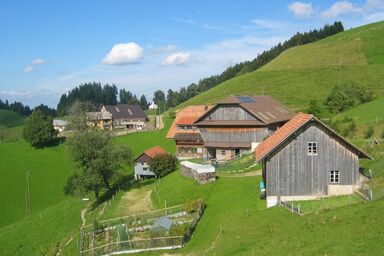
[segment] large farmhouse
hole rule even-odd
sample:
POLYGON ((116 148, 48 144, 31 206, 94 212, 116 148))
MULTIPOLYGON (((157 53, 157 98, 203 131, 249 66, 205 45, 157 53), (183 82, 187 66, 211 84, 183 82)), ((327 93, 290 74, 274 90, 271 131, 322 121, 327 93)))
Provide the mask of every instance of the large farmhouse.
POLYGON ((86 116, 87 118, 87 125, 90 127, 96 127, 102 129, 107 129, 124 128, 128 130, 142 130, 146 127, 146 123, 148 120, 147 116, 139 105, 134 105, 120 104, 118 105, 108 105, 102 106, 100 112, 88 112, 86 116))
POLYGON ((279 200, 303 200, 314 199, 323 196, 333 195, 350 194, 361 185, 359 170, 359 158, 369 158, 371 157, 347 141, 324 124, 312 115, 299 113, 283 126, 259 145, 256 149, 256 161, 263 163, 263 179, 266 186, 266 195, 268 207, 276 205, 279 200))
POLYGON ((201 134, 204 144, 204 150, 203 157, 206 159, 214 159, 218 161, 224 161, 232 159, 241 154, 248 152, 252 152, 261 141, 275 131, 286 122, 292 118, 294 114, 286 107, 269 96, 234 96, 232 95, 219 103, 204 114, 194 122, 201 134))
POLYGON ((194 123, 196 120, 210 109, 210 107, 205 105, 201 105, 199 106, 190 106, 183 109, 177 112, 174 122, 172 124, 170 129, 167 134, 166 138, 170 139, 174 139, 176 143, 176 155, 179 159, 198 158, 203 158, 203 149, 204 145, 203 140, 199 131, 194 123))

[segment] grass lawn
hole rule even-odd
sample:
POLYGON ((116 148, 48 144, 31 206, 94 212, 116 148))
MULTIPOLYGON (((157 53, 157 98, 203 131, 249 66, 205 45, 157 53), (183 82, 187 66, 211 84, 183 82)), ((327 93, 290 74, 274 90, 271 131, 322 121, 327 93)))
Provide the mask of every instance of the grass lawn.
POLYGON ((259 200, 258 182, 261 177, 249 177, 229 179, 219 179, 214 183, 203 185, 199 185, 192 180, 182 177, 178 171, 162 178, 159 185, 155 185, 159 191, 160 199, 154 191, 151 196, 156 207, 163 207, 165 199, 168 205, 172 205, 198 198, 203 198, 207 204, 207 208, 190 241, 185 248, 177 251, 177 253, 197 255, 332 255, 377 255, 384 250, 384 245, 380 242, 384 237, 384 219, 380 216, 384 215, 384 200, 380 199, 373 202, 355 204, 341 207, 340 202, 336 204, 338 208, 331 211, 320 211, 316 214, 311 214, 300 217, 285 209, 276 207, 267 209, 264 201, 259 200))
POLYGON ((247 172, 261 169, 261 165, 259 164, 255 165, 255 157, 254 153, 250 153, 250 154, 243 156, 238 159, 229 162, 224 164, 220 164, 216 167, 216 171, 221 172, 247 172))
POLYGON ((364 200, 356 194, 351 195, 340 196, 321 198, 317 200, 300 201, 292 202, 295 207, 299 206, 300 204, 300 209, 304 214, 316 212, 326 210, 333 209, 358 203, 360 203, 364 202, 364 200))
POLYGON ((163 119, 165 127, 163 129, 156 131, 142 132, 134 133, 122 136, 116 137, 115 139, 117 143, 125 144, 131 148, 133 153, 135 157, 139 156, 142 152, 154 146, 161 146, 167 151, 171 153, 175 153, 175 144, 174 140, 166 139, 165 138, 166 135, 173 120, 168 117, 169 116, 164 116, 163 119))
POLYGON ((30 187, 31 195, 32 215, 37 214, 39 211, 56 204, 63 200, 67 199, 63 192, 63 188, 67 178, 71 175, 72 166, 68 154, 67 148, 64 143, 60 146, 41 149, 35 149, 26 142, 21 140, 14 142, 0 143, 0 179, 3 183, 0 187, 0 204, 3 206, 0 212, 0 227, 11 223, 26 216, 25 202, 26 180, 26 172, 30 170, 30 187))
MULTIPOLYGON (((71 237, 75 238, 76 234, 79 230, 81 222, 80 214, 82 205, 79 199, 66 199, 53 206, 47 208, 35 214, 30 218, 25 218, 16 222, 13 224, 0 228, 0 255, 56 255, 58 244, 61 248, 71 237)), ((77 241, 73 240, 69 245, 76 249, 77 241)), ((73 251, 78 252, 78 249, 73 251)))

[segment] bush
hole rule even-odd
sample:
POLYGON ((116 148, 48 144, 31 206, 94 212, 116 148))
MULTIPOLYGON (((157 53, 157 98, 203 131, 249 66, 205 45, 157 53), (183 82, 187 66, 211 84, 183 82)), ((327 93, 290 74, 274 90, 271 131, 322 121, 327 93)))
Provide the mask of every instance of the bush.
POLYGON ((307 113, 315 115, 316 117, 320 117, 323 116, 323 111, 324 111, 323 107, 319 104, 317 100, 311 100, 309 103, 309 105, 307 111, 306 111, 307 113))
POLYGON ((384 139, 384 130, 383 130, 380 135, 381 139, 384 139))
POLYGON ((57 132, 53 127, 52 118, 45 115, 40 109, 33 111, 27 121, 26 126, 24 129, 24 138, 33 146, 38 148, 41 147, 46 146, 56 138, 57 132))
POLYGON ((175 171, 176 170, 178 165, 178 161, 176 157, 170 154, 164 154, 156 156, 150 163, 149 163, 151 171, 155 173, 157 177, 162 177, 166 175, 171 172, 175 171))
POLYGON ((333 89, 330 95, 325 99, 324 105, 328 108, 330 112, 335 113, 339 113, 348 109, 355 106, 365 103, 372 100, 372 96, 371 92, 367 91, 367 89, 358 85, 354 83, 349 83, 351 84, 336 85, 333 89))
POLYGON ((356 123, 354 119, 347 117, 345 117, 341 120, 339 119, 332 122, 331 123, 331 127, 337 132, 341 135, 345 137, 352 136, 354 135, 357 129, 357 127, 356 123))
POLYGON ((374 128, 371 126, 369 126, 364 135, 364 138, 367 139, 371 138, 374 134, 374 128))

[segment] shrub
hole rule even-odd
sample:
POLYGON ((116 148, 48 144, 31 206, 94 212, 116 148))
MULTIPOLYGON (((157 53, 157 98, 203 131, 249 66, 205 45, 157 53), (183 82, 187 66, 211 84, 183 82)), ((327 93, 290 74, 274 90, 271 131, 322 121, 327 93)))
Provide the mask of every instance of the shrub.
POLYGON ((330 112, 335 113, 339 113, 357 105, 365 103, 372 100, 372 96, 371 92, 367 91, 367 89, 358 85, 354 83, 349 83, 351 84, 336 85, 333 89, 330 95, 325 99, 324 105, 328 108, 330 112))
POLYGON ((155 173, 157 177, 162 177, 166 175, 171 172, 175 171, 176 170, 178 165, 178 161, 176 157, 170 154, 164 154, 156 156, 150 163, 149 163, 151 171, 155 173))
POLYGON ((47 145, 56 138, 57 132, 53 127, 52 118, 45 115, 40 109, 33 111, 27 121, 26 126, 24 129, 24 137, 32 146, 37 147, 42 147, 47 145))
POLYGON ((367 139, 371 138, 374 134, 374 128, 371 126, 369 126, 364 135, 364 138, 367 139))
POLYGON ((317 100, 311 100, 309 103, 309 105, 307 111, 306 111, 307 113, 315 115, 317 117, 321 117, 323 114, 323 107, 319 104, 317 100))

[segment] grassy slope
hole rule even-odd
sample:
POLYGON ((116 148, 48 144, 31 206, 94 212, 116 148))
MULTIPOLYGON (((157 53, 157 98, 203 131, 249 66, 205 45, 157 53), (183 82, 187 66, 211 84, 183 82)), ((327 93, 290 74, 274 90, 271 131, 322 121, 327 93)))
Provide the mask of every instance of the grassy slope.
POLYGON ((0 109, 0 124, 1 124, 7 127, 14 127, 22 125, 25 123, 25 118, 14 112, 8 110, 4 110, 0 109))
POLYGON ((384 212, 384 203, 382 199, 368 203, 359 203, 349 206, 299 217, 282 208, 265 209, 265 201, 259 200, 258 183, 261 177, 228 178, 222 177, 214 183, 203 185, 199 185, 192 180, 182 177, 179 172, 175 172, 162 179, 158 187, 160 200, 154 192, 152 197, 156 207, 162 207, 165 199, 168 205, 178 204, 192 199, 203 198, 207 202, 207 207, 202 219, 199 223, 191 240, 184 249, 178 252, 200 255, 283 255, 291 254, 296 255, 377 255, 384 249, 384 245, 380 242, 384 236, 383 226, 384 221, 381 217, 384 212), (220 237, 220 229, 224 231, 220 237))
POLYGON ((354 108, 344 112, 336 116, 335 118, 340 119, 344 118, 345 117, 353 118, 355 121, 357 125, 364 125, 375 124, 376 122, 380 123, 384 122, 384 117, 383 113, 384 109, 384 96, 376 99, 372 101, 362 105, 360 105, 354 108))
POLYGON ((71 165, 65 144, 57 147, 41 149, 34 149, 29 144, 24 141, 17 141, 19 142, 0 143, 0 180, 4 182, 0 187, 0 203, 3 207, 0 213, 0 227, 22 218, 25 216, 26 171, 29 170, 31 174, 30 183, 32 211, 33 214, 47 207, 58 203, 66 198, 63 193, 63 187, 67 178, 71 173, 71 165))
MULTIPOLYGON (((32 218, 25 218, 16 222, 16 223, 0 228, 0 255, 55 255, 58 243, 61 247, 72 237, 74 237, 79 230, 81 222, 80 213, 82 205, 79 199, 68 199, 48 208, 47 208, 32 216, 32 218)), ((77 253, 78 251, 75 239, 68 245, 74 248, 73 252, 77 253)))
MULTIPOLYGON (((47 253, 51 256, 59 243, 64 245, 71 236, 78 240, 76 233, 81 222, 80 217, 81 205, 78 199, 68 198, 63 195, 63 187, 67 178, 72 172, 73 167, 69 159, 66 144, 56 147, 41 149, 34 149, 23 141, 0 143, 0 180, 5 181, 0 188, 0 204, 4 206, 0 214, 0 255, 41 255, 47 253), (25 174, 26 170, 31 170, 32 218, 25 218, 25 197, 26 179, 25 174)), ((131 147, 135 156, 139 155, 142 151, 152 146, 160 145, 173 154, 175 150, 174 141, 164 139, 172 120, 165 118, 165 129, 157 131, 131 134, 115 138, 117 143, 124 143, 131 147)), ((76 240, 73 240, 64 251, 64 255, 72 255, 78 252, 76 240)), ((121 191, 117 197, 121 196, 125 191, 121 191)))
POLYGON ((384 95, 384 39, 382 35, 384 31, 384 22, 380 22, 343 32, 323 40, 310 44, 293 48, 286 51, 273 61, 257 71, 243 75, 227 81, 208 91, 204 92, 182 104, 178 107, 208 103, 213 103, 231 94, 266 94, 271 95, 296 110, 302 110, 306 108, 310 100, 315 99, 322 101, 337 82, 343 82, 354 81, 371 89, 375 96, 384 95))
POLYGON ((115 139, 117 143, 125 144, 131 148, 133 153, 135 157, 139 156, 143 151, 151 147, 156 146, 161 146, 167 151, 171 153, 175 153, 175 145, 174 140, 170 140, 164 139, 167 133, 172 122, 172 120, 168 117, 164 117, 164 123, 165 127, 161 130, 148 132, 141 132, 130 134, 124 136, 116 137, 115 139))

